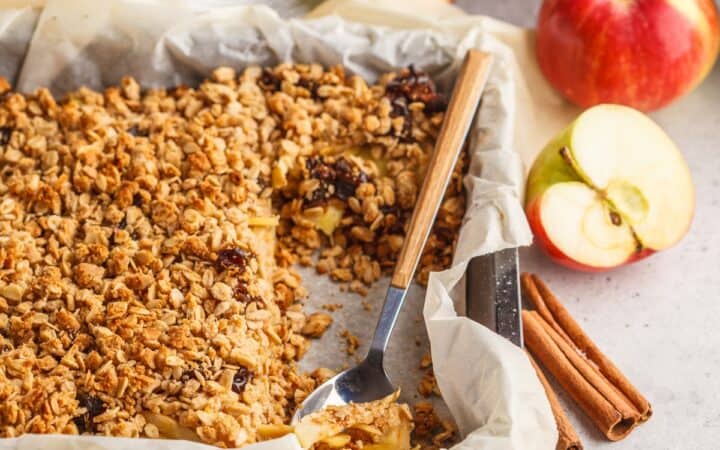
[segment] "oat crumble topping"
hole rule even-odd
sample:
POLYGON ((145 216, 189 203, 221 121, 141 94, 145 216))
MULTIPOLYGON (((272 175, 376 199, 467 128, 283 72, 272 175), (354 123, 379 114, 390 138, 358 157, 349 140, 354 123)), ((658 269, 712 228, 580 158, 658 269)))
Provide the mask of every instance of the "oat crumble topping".
MULTIPOLYGON (((197 88, 182 87, 143 91, 131 77, 101 93, 81 88, 58 103, 45 88, 29 96, 11 92, 6 80, 0 80, 0 437, 11 437, 26 433, 76 433, 193 439, 224 447, 240 446, 293 431, 286 424, 295 408, 316 385, 333 375, 327 368, 303 375, 295 365, 310 345, 305 337, 319 338, 333 322, 327 313, 303 314, 301 302, 306 293, 292 263, 310 265, 363 296, 371 284, 393 268, 442 117, 442 101, 427 77, 411 69, 385 76, 372 86, 338 68, 284 64, 271 69, 249 68, 238 75, 231 68, 219 68, 197 88)), ((429 271, 448 267, 464 211, 461 176, 467 160, 460 160, 421 260, 417 281, 426 282, 429 271)), ((358 448, 370 432, 366 429, 334 442, 334 448, 358 448)), ((409 417, 409 412, 394 403, 389 417, 409 417)))
POLYGON ((457 428, 452 422, 445 420, 441 420, 436 413, 432 404, 426 401, 422 401, 414 404, 414 412, 413 416, 414 428, 413 434, 414 442, 424 450, 436 450, 449 447, 456 441, 457 435, 457 428))

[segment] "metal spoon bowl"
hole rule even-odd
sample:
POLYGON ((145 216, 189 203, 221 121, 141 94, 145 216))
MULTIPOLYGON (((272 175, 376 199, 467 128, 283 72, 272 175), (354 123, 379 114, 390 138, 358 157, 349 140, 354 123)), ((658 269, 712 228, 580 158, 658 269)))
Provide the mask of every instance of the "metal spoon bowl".
POLYGON ((357 403, 368 402, 386 397, 397 390, 391 382, 383 367, 366 358, 360 364, 333 377, 325 382, 313 391, 302 404, 301 408, 297 410, 293 418, 293 423, 297 423, 302 417, 331 405, 342 405, 350 403, 357 403))

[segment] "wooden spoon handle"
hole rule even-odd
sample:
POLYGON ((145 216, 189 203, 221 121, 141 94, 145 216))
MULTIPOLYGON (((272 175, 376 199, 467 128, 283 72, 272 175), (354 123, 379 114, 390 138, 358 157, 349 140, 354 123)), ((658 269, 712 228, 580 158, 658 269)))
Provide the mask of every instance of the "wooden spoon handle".
POLYGON ((440 205, 477 108, 487 79, 492 59, 491 55, 471 48, 467 53, 453 92, 423 183, 391 282, 392 286, 403 289, 407 288, 411 281, 421 254, 440 205))

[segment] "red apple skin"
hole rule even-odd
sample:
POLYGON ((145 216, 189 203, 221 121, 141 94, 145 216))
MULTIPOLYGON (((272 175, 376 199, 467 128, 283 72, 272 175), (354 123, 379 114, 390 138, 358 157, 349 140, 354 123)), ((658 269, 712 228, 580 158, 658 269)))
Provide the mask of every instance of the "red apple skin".
POLYGON ((595 273, 604 272, 612 269, 618 267, 636 262, 656 253, 655 250, 644 248, 630 255, 627 260, 617 266, 611 267, 597 267, 584 264, 574 260, 553 244, 542 224, 539 207, 542 194, 526 206, 526 212, 527 218, 535 239, 534 243, 546 253, 551 260, 558 264, 574 270, 595 273))
POLYGON ((536 51, 540 68, 551 84, 572 102, 582 107, 588 107, 602 103, 620 103, 645 112, 660 108, 698 85, 711 70, 720 48, 720 28, 717 9, 713 0, 545 0, 540 12, 537 30, 536 51))

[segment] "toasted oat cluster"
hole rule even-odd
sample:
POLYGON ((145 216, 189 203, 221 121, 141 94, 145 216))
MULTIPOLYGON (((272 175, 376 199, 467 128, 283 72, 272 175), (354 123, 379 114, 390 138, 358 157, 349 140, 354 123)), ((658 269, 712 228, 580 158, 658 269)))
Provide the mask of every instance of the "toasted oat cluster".
MULTIPOLYGON (((443 102, 426 76, 411 70, 385 76, 374 87, 336 67, 328 71, 317 65, 281 65, 272 69, 248 68, 241 75, 222 67, 196 89, 184 87, 144 91, 130 78, 100 94, 83 88, 57 103, 46 89, 27 96, 11 92, 4 80, 0 87, 0 437, 11 437, 26 433, 75 433, 192 439, 224 447, 240 446, 279 435, 294 410, 322 377, 300 374, 295 364, 308 348, 306 337, 319 337, 333 321, 326 313, 305 317, 300 303, 306 293, 291 263, 312 264, 358 293, 393 267, 442 117, 443 102)), ((456 233, 464 212, 460 161, 422 260, 419 278, 449 264, 456 233)))

